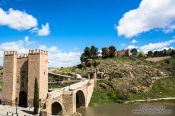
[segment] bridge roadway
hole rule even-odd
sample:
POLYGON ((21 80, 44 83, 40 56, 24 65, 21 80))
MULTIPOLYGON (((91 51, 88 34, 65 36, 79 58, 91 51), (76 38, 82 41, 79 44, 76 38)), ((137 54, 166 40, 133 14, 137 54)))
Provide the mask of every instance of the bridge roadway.
POLYGON ((48 93, 48 98, 45 100, 44 105, 42 112, 43 112, 43 116, 52 115, 58 115, 69 116, 77 112, 77 108, 82 107, 87 107, 89 103, 94 90, 95 84, 95 80, 94 78, 88 79, 84 79, 84 77, 81 81, 66 87, 58 89, 48 93))
POLYGON ((48 97, 51 98, 55 98, 65 93, 70 91, 71 89, 71 91, 74 90, 75 90, 81 87, 86 85, 86 84, 90 83, 91 80, 83 78, 80 82, 76 83, 73 84, 59 89, 48 93, 48 97))

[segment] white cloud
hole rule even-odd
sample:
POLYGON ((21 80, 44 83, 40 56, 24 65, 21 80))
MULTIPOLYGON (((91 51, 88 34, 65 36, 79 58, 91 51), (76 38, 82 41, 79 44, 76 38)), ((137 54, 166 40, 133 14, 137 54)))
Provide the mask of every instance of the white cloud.
POLYGON ((130 49, 137 48, 137 46, 133 45, 129 45, 128 44, 127 49, 130 49))
POLYGON ((30 41, 28 36, 25 36, 24 41, 26 45, 30 45, 36 43, 34 41, 30 41))
POLYGON ((20 30, 27 30, 37 26, 37 19, 35 18, 31 15, 24 12, 17 10, 13 10, 11 7, 7 12, 0 8, 0 25, 8 26, 9 27, 13 29, 20 30))
POLYGON ((76 65, 80 63, 80 57, 81 53, 79 52, 63 52, 56 47, 57 46, 48 47, 44 45, 40 45, 42 46, 39 46, 39 49, 47 50, 49 53, 49 66, 60 66, 58 67, 65 66, 72 66, 76 65))
POLYGON ((42 28, 38 30, 38 35, 41 36, 46 36, 50 34, 50 28, 48 23, 45 24, 47 25, 42 25, 42 28))
MULTIPOLYGON (((68 66, 72 66, 76 65, 80 63, 80 57, 81 53, 79 52, 64 52, 60 50, 55 46, 48 47, 45 45, 39 45, 41 46, 37 46, 34 48, 46 50, 49 52, 49 66, 55 67, 68 66)), ((15 42, 15 41, 10 42, 0 43, 0 65, 2 65, 3 57, 3 51, 18 51, 18 53, 28 53, 29 49, 27 48, 31 47, 30 48, 32 47, 27 45, 29 45, 34 44, 34 46, 38 44, 35 44, 37 42, 30 41, 29 37, 27 36, 23 39, 25 40, 20 40, 15 42)))
POLYGON ((119 36, 123 35, 127 37, 131 37, 137 35, 141 33, 150 31, 151 29, 160 28, 158 29, 163 29, 163 31, 166 31, 166 29, 175 29, 171 26, 175 24, 172 24, 175 19, 175 0, 142 0, 138 8, 133 10, 131 10, 125 13, 123 17, 120 20, 118 26, 116 26, 118 33, 119 36))
POLYGON ((46 23, 44 26, 43 24, 40 30, 38 27, 33 28, 31 31, 37 33, 39 37, 40 36, 48 36, 50 33, 51 32, 50 29, 49 23, 46 23))
POLYGON ((133 44, 137 43, 138 41, 134 39, 130 42, 133 44))
POLYGON ((169 46, 174 43, 175 43, 175 39, 171 40, 162 42, 154 43, 150 43, 146 45, 139 47, 140 50, 144 52, 153 51, 160 50, 168 48, 171 48, 169 46))
POLYGON ((31 15, 26 13, 26 12, 18 10, 15 10, 11 8, 7 11, 4 11, 1 7, 0 10, 0 25, 3 26, 7 26, 13 29, 21 31, 22 30, 32 30, 32 32, 36 32, 39 36, 46 36, 50 34, 50 28, 48 23, 45 24, 47 25, 42 25, 41 29, 38 28, 38 23, 36 18, 31 15))

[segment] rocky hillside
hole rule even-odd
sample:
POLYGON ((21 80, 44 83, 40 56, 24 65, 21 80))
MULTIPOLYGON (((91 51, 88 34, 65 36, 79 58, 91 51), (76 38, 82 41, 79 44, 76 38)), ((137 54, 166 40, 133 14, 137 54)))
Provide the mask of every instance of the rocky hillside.
POLYGON ((99 73, 98 73, 101 78, 105 79, 109 79, 111 80, 106 83, 102 83, 104 82, 99 83, 99 87, 105 88, 107 89, 112 88, 118 91, 132 92, 137 94, 143 92, 149 91, 151 88, 154 82, 159 79, 170 76, 170 73, 166 70, 159 67, 154 63, 146 61, 141 59, 124 57, 122 58, 103 59, 99 59, 98 62, 100 62, 100 65, 98 67, 99 73))
MULTIPOLYGON (((98 79, 102 80, 98 82, 98 86, 96 87, 105 91, 112 91, 118 95, 119 96, 125 97, 127 98, 129 94, 137 94, 137 95, 148 92, 151 90, 154 83, 156 81, 163 78, 175 76, 175 59, 173 58, 163 60, 158 62, 154 62, 146 61, 145 59, 141 59, 133 57, 117 57, 113 58, 103 59, 98 59, 94 60, 100 64, 96 67, 98 72, 98 79)), ((87 71, 91 69, 88 67, 84 67, 80 69, 78 68, 72 67, 68 67, 70 68, 66 68, 58 69, 57 72, 64 72, 65 75, 67 71, 67 73, 70 74, 74 74, 78 73, 84 75, 82 76, 86 76, 87 72, 87 71)))

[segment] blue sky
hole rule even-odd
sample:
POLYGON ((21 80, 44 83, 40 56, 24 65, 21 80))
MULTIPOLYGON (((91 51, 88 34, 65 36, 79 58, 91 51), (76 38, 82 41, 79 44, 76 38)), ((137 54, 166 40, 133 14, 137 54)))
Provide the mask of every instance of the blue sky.
POLYGON ((49 65, 52 66, 70 66, 79 63, 79 57, 81 53, 86 46, 96 45, 99 49, 106 46, 115 45, 119 49, 134 48, 134 47, 145 52, 149 50, 159 50, 175 46, 174 34, 175 24, 175 17, 173 13, 175 14, 175 1, 171 0, 155 0, 154 2, 151 0, 0 0, 0 57, 2 57, 2 50, 16 50, 22 53, 27 51, 29 49, 47 49, 50 53, 49 57, 51 61, 49 65))

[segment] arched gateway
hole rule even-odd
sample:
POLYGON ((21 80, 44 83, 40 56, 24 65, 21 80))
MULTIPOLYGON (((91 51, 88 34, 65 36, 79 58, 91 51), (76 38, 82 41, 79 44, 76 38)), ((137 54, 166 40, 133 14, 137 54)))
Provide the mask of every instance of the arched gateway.
POLYGON ((22 107, 27 107, 27 93, 25 91, 21 91, 19 94, 19 106, 22 107))
POLYGON ((85 106, 85 96, 83 92, 84 91, 79 90, 78 92, 77 90, 76 97, 76 108, 79 108, 83 106, 84 108, 85 106))
POLYGON ((55 102, 53 103, 52 104, 52 115, 62 115, 62 107, 60 103, 59 102, 55 102))

